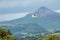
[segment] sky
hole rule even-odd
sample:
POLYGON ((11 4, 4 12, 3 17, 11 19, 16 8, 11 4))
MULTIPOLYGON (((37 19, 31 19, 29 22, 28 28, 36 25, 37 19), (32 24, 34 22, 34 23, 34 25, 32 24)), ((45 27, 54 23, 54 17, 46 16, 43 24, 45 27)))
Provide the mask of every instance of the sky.
POLYGON ((43 6, 47 7, 48 8, 57 12, 60 12, 60 0, 0 0, 0 21, 7 21, 12 20, 23 17, 28 14, 28 13, 33 12, 39 8, 43 6))

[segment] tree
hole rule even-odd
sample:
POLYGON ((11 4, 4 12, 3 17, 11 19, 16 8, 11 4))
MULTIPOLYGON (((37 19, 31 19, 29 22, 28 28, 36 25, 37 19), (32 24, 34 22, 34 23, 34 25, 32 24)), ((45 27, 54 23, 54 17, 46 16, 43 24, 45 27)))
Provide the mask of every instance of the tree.
POLYGON ((60 37, 56 35, 49 35, 48 37, 44 38, 38 38, 38 40, 60 40, 60 37))
POLYGON ((60 37, 56 35, 50 35, 48 38, 48 40, 60 40, 60 37))
POLYGON ((3 28, 0 28, 0 40, 18 40, 16 38, 12 37, 12 35, 11 31, 3 28))

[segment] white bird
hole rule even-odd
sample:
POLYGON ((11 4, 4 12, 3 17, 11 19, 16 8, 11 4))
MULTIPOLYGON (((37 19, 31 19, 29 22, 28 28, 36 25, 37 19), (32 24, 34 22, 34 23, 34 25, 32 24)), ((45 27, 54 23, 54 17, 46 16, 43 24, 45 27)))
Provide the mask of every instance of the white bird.
POLYGON ((37 14, 32 14, 33 19, 34 18, 37 18, 38 17, 37 14))

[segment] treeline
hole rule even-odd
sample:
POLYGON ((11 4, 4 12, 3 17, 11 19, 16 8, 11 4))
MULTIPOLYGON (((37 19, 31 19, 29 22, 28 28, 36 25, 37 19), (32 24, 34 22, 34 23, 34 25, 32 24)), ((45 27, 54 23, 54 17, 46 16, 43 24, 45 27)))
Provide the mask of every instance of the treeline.
POLYGON ((60 36, 56 35, 49 35, 48 37, 44 38, 38 38, 38 40, 60 40, 60 36))
MULTIPOLYGON (((12 35, 11 31, 3 28, 0 28, 0 40, 17 40, 17 38, 13 36, 12 35)), ((20 38, 19 40, 60 40, 60 35, 48 35, 48 37, 37 38, 33 36, 30 37, 28 36, 24 38, 20 38)))
POLYGON ((0 40, 17 40, 17 38, 13 37, 11 31, 3 28, 0 28, 0 40))

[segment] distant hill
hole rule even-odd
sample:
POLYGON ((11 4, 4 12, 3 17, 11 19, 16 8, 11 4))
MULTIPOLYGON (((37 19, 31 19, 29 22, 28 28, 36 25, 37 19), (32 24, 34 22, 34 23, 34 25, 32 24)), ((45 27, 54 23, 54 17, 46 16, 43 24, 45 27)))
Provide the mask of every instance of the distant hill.
MULTIPOLYGON (((47 29, 46 29, 42 27, 40 27, 42 26, 37 24, 37 23, 31 23, 27 24, 21 24, 14 26, 16 27, 9 26, 5 25, 7 26, 2 26, 2 28, 10 29, 13 33, 13 34, 26 33, 43 33, 48 32, 47 29)), ((1 27, 0 26, 0 28, 1 28, 1 27)))
MULTIPOLYGON (((29 14, 22 18, 16 19, 11 21, 1 22, 0 24, 11 24, 16 26, 9 28, 14 32, 26 32, 30 33, 31 31, 31 33, 36 32, 47 32, 49 30, 54 29, 60 29, 60 13, 55 12, 45 7, 40 7, 39 9, 34 12, 29 14), (48 30, 46 30, 47 28, 48 30)), ((7 28, 8 30, 8 27, 7 28)))
POLYGON ((60 30, 54 30, 54 33, 60 33, 60 30))
POLYGON ((40 8, 34 12, 29 14, 22 18, 10 21, 9 23, 14 24, 18 24, 16 25, 20 24, 33 23, 37 23, 44 27, 44 28, 51 29, 60 29, 60 13, 55 12, 45 7, 42 7, 40 8))

